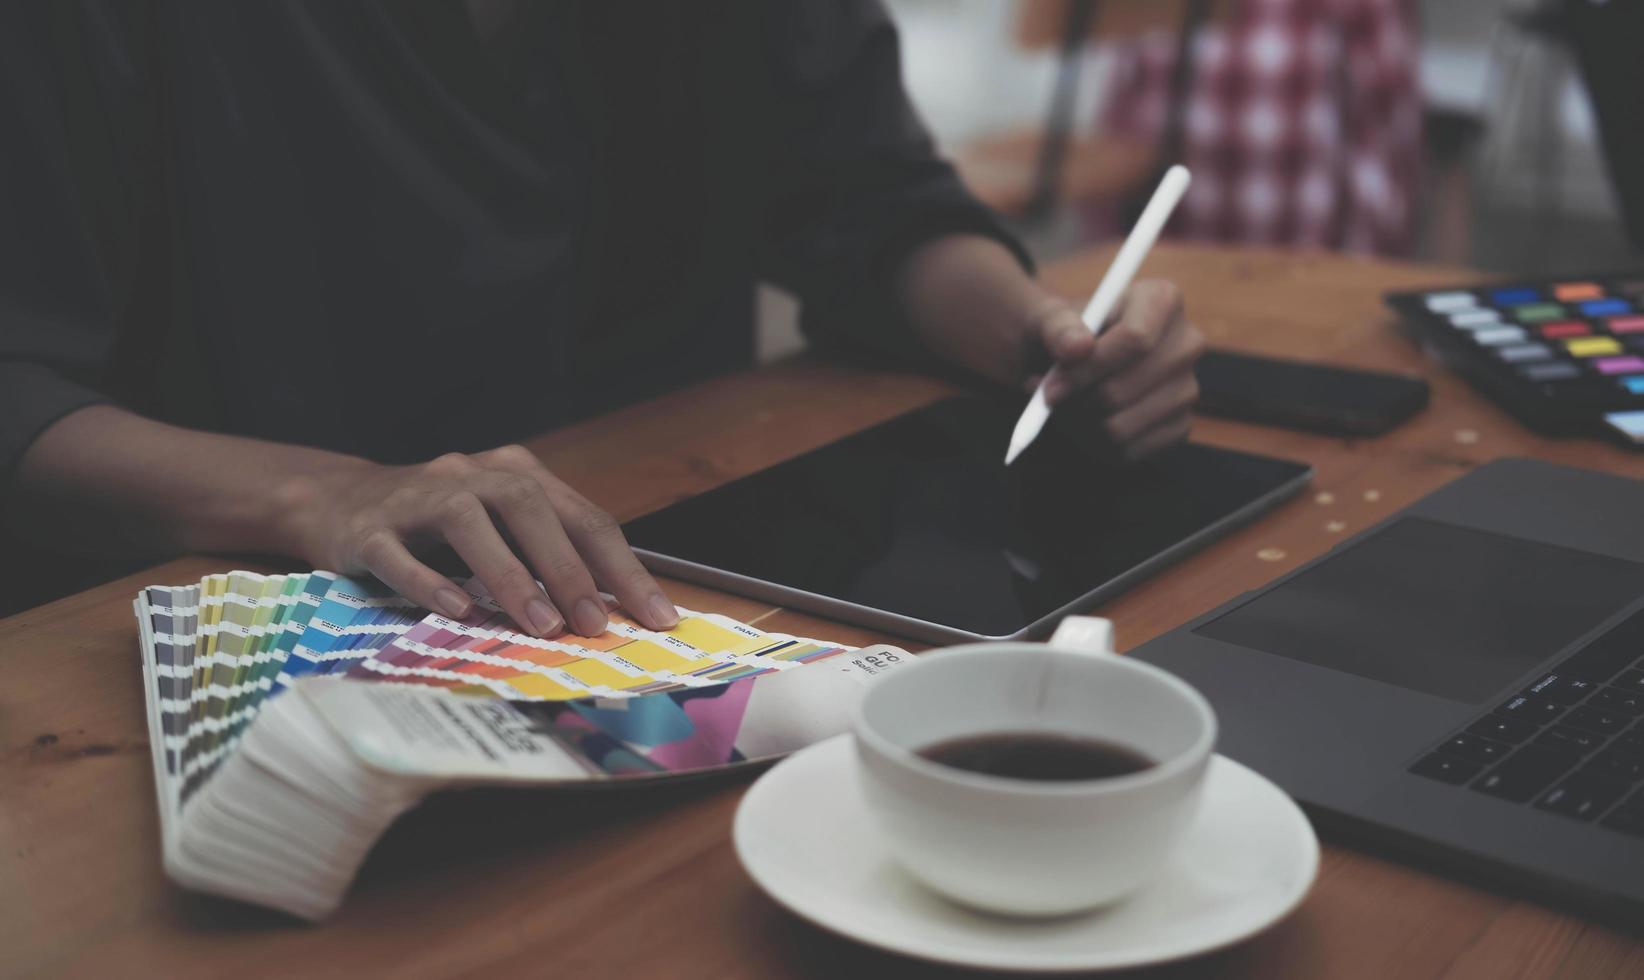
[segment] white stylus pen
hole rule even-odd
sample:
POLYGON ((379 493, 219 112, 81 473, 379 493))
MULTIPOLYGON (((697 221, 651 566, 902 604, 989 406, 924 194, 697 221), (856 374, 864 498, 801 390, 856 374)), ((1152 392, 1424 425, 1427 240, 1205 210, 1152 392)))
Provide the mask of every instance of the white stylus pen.
MULTIPOLYGON (((1187 189, 1191 179, 1188 170, 1179 164, 1168 170, 1083 311, 1082 320, 1094 335, 1099 333, 1187 189)), ((1045 397, 1046 383, 1057 371, 1054 366, 1042 380, 1015 427, 1005 459, 1007 466, 1034 442, 1049 417, 1050 409, 1045 397)))

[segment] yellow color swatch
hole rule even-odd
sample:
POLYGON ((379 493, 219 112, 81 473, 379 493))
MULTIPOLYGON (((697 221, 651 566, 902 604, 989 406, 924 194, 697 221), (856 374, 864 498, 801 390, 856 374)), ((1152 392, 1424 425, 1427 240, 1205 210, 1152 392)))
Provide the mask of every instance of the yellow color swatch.
MULTIPOLYGON (((527 673, 508 679, 507 682, 513 687, 528 695, 556 700, 563 700, 586 696, 586 692, 577 691, 556 682, 540 674, 527 673)), ((487 689, 482 689, 487 693, 492 693, 487 689)))
POLYGON ((768 645, 771 641, 767 636, 749 637, 724 628, 702 618, 690 617, 684 619, 674 628, 666 632, 699 649, 714 653, 724 652, 733 654, 746 653, 768 645))
POLYGON ((637 640, 621 647, 619 653, 622 658, 648 671, 668 670, 678 673, 688 673, 706 666, 709 661, 696 662, 649 641, 637 640))
POLYGON ((647 676, 631 677, 602 662, 591 659, 568 665, 563 668, 567 673, 592 685, 600 685, 619 690, 651 683, 655 679, 647 676))

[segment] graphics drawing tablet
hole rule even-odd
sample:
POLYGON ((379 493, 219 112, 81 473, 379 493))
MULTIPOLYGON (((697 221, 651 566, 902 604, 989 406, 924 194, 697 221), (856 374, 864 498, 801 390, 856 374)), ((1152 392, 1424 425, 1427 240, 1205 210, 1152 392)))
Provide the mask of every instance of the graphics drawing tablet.
POLYGON ((1001 462, 1021 402, 969 395, 941 401, 630 522, 623 529, 643 561, 660 573, 930 642, 1047 635, 1063 615, 1090 608, 1264 512, 1305 487, 1312 470, 1304 464, 1189 443, 1135 465, 1111 464, 1055 424, 1009 469, 1001 462))

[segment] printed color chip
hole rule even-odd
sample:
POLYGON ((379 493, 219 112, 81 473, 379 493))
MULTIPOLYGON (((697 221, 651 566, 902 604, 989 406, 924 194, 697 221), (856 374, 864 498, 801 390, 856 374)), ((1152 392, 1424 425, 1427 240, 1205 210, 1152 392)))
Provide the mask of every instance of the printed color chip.
POLYGON ((1644 332, 1644 316, 1632 315, 1634 316, 1620 316, 1609 319, 1607 324, 1610 331, 1618 334, 1644 332))
POLYGON ((1581 303, 1577 306, 1583 315, 1590 316, 1600 316, 1630 312, 1631 307, 1625 300, 1611 298, 1581 303))
POLYGON ((1644 371, 1644 360, 1636 356, 1625 356, 1621 357, 1603 358, 1594 362, 1594 366, 1602 373, 1607 375, 1639 373, 1644 371))
POLYGON ((1603 292, 1597 284, 1589 282, 1558 283, 1553 289, 1553 293, 1556 299, 1567 302, 1598 299, 1603 297, 1603 292))
POLYGON ((1570 354, 1577 357, 1597 357, 1621 353, 1622 349, 1619 343, 1611 337, 1586 337, 1573 339, 1566 341, 1566 347, 1570 354))
POLYGON ((1512 312, 1515 319, 1525 323, 1538 323, 1563 318, 1566 314, 1565 308, 1559 304, 1553 303, 1539 303, 1535 304, 1516 306, 1512 312))
POLYGON ((1512 288, 1498 289, 1491 292, 1491 300, 1500 306, 1513 306, 1528 303, 1532 303, 1542 298, 1538 289, 1524 287, 1522 288, 1512 288))
POLYGON ((1586 324, 1573 321, 1562 321, 1560 322, 1547 324, 1539 328, 1541 335, 1550 339, 1558 339, 1577 336, 1589 335, 1592 331, 1586 324))

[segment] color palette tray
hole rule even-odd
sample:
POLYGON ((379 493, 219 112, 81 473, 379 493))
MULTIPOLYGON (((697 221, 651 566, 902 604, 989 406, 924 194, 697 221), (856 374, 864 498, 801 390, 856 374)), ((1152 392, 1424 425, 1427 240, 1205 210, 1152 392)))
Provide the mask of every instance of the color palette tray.
POLYGON ((1644 270, 1627 273, 1591 275, 1529 283, 1511 283, 1389 294, 1385 299, 1417 336, 1450 366, 1532 428, 1543 433, 1604 435, 1635 447, 1644 446, 1644 270))

